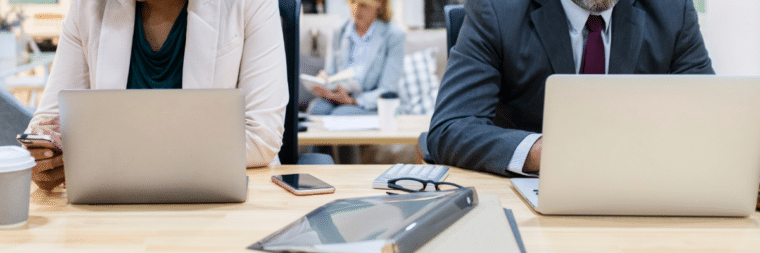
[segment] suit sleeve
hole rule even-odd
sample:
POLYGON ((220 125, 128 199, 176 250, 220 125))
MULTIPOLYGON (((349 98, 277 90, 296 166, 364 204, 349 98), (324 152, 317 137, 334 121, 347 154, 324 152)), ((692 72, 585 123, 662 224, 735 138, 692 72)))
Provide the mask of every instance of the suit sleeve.
POLYGON ((288 91, 284 43, 279 13, 275 0, 267 0, 263 1, 246 1, 256 6, 246 8, 245 35, 238 83, 238 87, 244 92, 246 104, 245 110, 246 134, 246 166, 251 167, 266 166, 274 160, 282 145, 286 107, 289 100, 288 91))
POLYGON ((493 124, 502 84, 502 74, 499 70, 502 63, 501 55, 503 55, 502 42, 497 15, 490 0, 468 0, 465 5, 466 16, 456 44, 451 50, 449 62, 441 85, 427 141, 430 154, 436 163, 449 165, 479 171, 483 171, 510 176, 507 167, 516 148, 531 132, 513 129, 505 129, 493 124))
POLYGON ((683 26, 677 38, 675 47, 674 56, 671 66, 671 73, 676 74, 715 74, 702 37, 699 27, 697 14, 692 0, 684 0, 683 26))
POLYGON ((377 86, 374 90, 366 91, 358 95, 357 100, 358 105, 367 110, 372 110, 377 109, 377 100, 379 95, 385 92, 391 91, 396 92, 399 81, 403 72, 405 44, 405 33, 399 29, 389 28, 393 31, 388 41, 388 48, 384 56, 386 58, 377 86))

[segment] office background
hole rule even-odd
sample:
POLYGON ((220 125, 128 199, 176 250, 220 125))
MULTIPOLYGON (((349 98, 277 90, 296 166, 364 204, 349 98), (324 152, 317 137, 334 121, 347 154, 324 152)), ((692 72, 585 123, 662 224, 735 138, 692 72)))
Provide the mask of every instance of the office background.
MULTIPOLYGON (((698 13, 702 31, 715 71, 720 75, 760 75, 760 48, 757 44, 760 39, 760 30, 754 29, 760 25, 760 1, 752 0, 735 0, 731 1, 709 0, 693 0, 698 13)), ((466 0, 393 0, 394 10, 394 22, 403 27, 407 31, 406 52, 408 56, 431 49, 428 53, 434 60, 434 72, 436 80, 440 80, 445 69, 447 58, 445 53, 446 43, 445 30, 440 22, 443 18, 442 5, 461 3, 466 0)), ((350 15, 347 3, 343 0, 305 0, 301 22, 301 73, 314 74, 324 67, 324 58, 335 27, 343 23, 350 15)), ((54 50, 63 19, 67 13, 72 0, 0 0, 0 14, 4 18, 11 11, 21 11, 25 17, 20 28, 44 50, 54 50)), ((361 161, 373 163, 408 162, 413 161, 413 145, 373 151, 377 158, 361 161)), ((10 91, 25 104, 34 107, 44 86, 44 81, 40 81, 32 88, 15 88, 18 92, 10 91)), ((314 96, 309 92, 301 89, 299 101, 303 110, 314 96)), ((436 83, 426 95, 434 101, 437 89, 436 83)), ((12 30, 18 37, 17 45, 24 44, 20 35, 21 30, 17 27, 12 30)), ((433 111, 429 108, 416 112, 428 115, 433 111)), ((38 67, 32 75, 39 75, 46 71, 38 67)), ((11 85, 7 83, 5 89, 10 89, 11 85)))
MULTIPOLYGON (((760 48, 757 44, 760 39, 760 30, 756 29, 760 24, 760 1, 750 0, 734 0, 730 1, 712 0, 693 0, 700 17, 701 29, 715 69, 718 74, 732 75, 755 75, 760 74, 760 48)), ((39 42, 46 38, 55 39, 60 31, 61 21, 68 11, 71 0, 0 0, 0 15, 4 15, 12 8, 21 8, 28 17, 24 22, 23 26, 25 31, 39 42)), ((461 0, 394 0, 394 7, 395 16, 394 21, 409 29, 424 29, 426 25, 426 20, 437 19, 437 5, 463 1, 461 0)), ((347 18, 349 14, 345 0, 313 0, 313 4, 320 3, 325 14, 318 14, 335 16, 340 19, 347 18)), ((433 27, 441 28, 433 23, 433 27)))

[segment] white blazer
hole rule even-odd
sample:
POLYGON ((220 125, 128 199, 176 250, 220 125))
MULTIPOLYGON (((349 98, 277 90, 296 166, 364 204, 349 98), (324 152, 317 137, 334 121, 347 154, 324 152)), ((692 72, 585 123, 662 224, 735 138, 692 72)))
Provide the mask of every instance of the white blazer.
MULTIPOLYGON (((237 88, 245 92, 246 108, 246 144, 247 166, 253 167, 279 164, 278 153, 281 147, 284 128, 284 116, 289 97, 288 92, 284 44, 277 0, 189 0, 182 89, 237 88)), ((30 123, 30 127, 42 123, 59 114, 57 95, 62 89, 126 89, 131 54, 135 15, 136 0, 74 0, 64 22, 52 70, 38 109, 30 123)))

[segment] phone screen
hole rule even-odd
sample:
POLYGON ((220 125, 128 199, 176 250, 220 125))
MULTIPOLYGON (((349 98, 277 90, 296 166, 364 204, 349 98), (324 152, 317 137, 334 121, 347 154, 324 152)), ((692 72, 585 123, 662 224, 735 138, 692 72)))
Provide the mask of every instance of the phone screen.
POLYGON ((278 175, 274 177, 280 180, 284 183, 289 185, 293 188, 297 190, 303 190, 320 189, 331 188, 332 186, 324 182, 309 174, 288 174, 284 175, 278 175))

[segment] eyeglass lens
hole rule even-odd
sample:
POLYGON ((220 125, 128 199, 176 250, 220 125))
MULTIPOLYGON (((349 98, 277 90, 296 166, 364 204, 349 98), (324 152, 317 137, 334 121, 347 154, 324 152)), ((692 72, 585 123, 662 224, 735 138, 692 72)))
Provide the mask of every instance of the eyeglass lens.
POLYGON ((415 180, 408 180, 404 179, 406 180, 399 180, 395 182, 395 184, 410 190, 419 191, 421 191, 426 188, 424 187, 423 183, 415 180))

